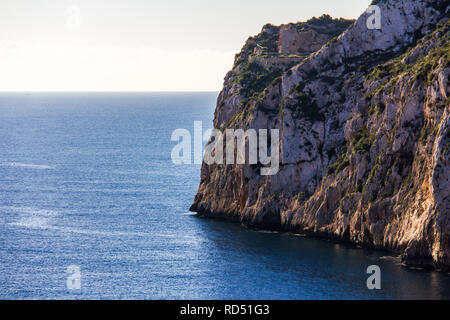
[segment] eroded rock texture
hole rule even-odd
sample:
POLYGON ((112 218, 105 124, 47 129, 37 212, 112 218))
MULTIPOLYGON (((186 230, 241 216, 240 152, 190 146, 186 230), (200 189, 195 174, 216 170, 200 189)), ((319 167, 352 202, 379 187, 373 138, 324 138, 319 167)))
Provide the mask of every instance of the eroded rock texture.
POLYGON ((259 165, 202 165, 200 187, 191 209, 203 216, 228 218, 253 227, 318 235, 391 250, 400 253, 407 264, 446 269, 450 267, 449 134, 450 91, 449 86, 450 30, 448 1, 432 0, 386 0, 377 2, 381 9, 381 30, 368 29, 366 23, 369 14, 365 13, 357 21, 333 20, 328 15, 302 23, 279 26, 266 25, 260 34, 250 38, 236 58, 234 68, 226 75, 224 87, 218 98, 213 127, 223 130, 229 128, 280 129, 280 171, 274 176, 260 176, 259 165))

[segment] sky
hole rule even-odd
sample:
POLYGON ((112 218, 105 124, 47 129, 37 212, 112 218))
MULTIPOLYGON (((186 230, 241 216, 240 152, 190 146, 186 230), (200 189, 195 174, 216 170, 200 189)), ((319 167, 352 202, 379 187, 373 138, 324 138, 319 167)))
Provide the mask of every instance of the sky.
POLYGON ((278 24, 301 21, 326 13, 335 17, 356 18, 369 6, 371 0, 208 0, 7 0, 0 0, 0 91, 217 91, 221 89, 226 72, 231 69, 235 55, 249 36, 257 34, 265 23, 278 24))

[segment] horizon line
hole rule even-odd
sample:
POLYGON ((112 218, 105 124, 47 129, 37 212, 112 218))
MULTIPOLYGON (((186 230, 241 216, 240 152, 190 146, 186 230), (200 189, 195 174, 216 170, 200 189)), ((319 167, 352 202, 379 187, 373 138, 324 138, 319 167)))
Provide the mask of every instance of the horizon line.
POLYGON ((219 90, 144 90, 139 90, 135 91, 129 90, 97 90, 99 91, 93 90, 69 90, 65 91, 59 90, 55 91, 47 90, 35 90, 37 91, 31 90, 32 91, 27 90, 19 91, 20 90, 8 91, 1 91, 0 89, 0 93, 20 93, 24 94, 41 93, 216 93, 221 91, 219 90))

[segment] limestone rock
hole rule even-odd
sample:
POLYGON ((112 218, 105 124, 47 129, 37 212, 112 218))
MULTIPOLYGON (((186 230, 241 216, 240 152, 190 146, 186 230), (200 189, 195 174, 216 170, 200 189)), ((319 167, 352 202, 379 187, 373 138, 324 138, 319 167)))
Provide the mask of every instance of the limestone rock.
POLYGON ((214 128, 280 129, 280 171, 274 176, 261 176, 258 165, 203 165, 199 189, 191 209, 200 215, 235 220, 252 227, 318 235, 391 250, 401 254, 406 264, 445 269, 450 269, 450 186, 449 182, 450 122, 449 78, 450 72, 450 23, 448 19, 448 2, 436 0, 382 0, 377 3, 381 10, 381 30, 367 28, 368 13, 364 13, 357 21, 338 20, 325 16, 301 23, 280 26, 266 25, 260 34, 248 40, 236 58, 234 67, 226 76, 223 90, 219 94, 214 120, 214 128), (327 33, 331 28, 336 34, 327 33))

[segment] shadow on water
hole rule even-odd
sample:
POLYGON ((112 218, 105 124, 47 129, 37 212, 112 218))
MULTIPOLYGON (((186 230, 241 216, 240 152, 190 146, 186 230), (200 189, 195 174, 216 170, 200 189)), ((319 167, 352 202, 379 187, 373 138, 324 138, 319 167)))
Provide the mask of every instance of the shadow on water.
MULTIPOLYGON (((201 231, 217 249, 211 252, 222 252, 222 259, 229 262, 224 266, 211 265, 216 271, 217 283, 233 277, 239 277, 243 286, 247 291, 245 297, 252 299, 256 294, 261 298, 271 298, 277 290, 280 294, 277 298, 286 299, 448 299, 450 295, 450 275, 444 273, 412 269, 402 266, 395 255, 382 251, 358 247, 350 244, 344 244, 329 240, 317 239, 284 233, 279 233, 251 230, 237 224, 220 220, 206 219, 195 217, 197 224, 201 231), (370 275, 365 272, 369 265, 378 265, 381 269, 382 290, 368 290, 365 283, 370 275), (271 279, 260 278, 270 274, 271 279)), ((207 261, 217 261, 217 257, 212 257, 207 261)))

